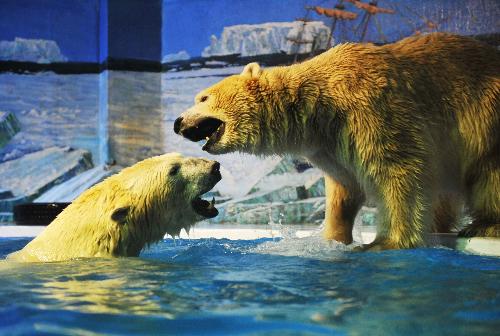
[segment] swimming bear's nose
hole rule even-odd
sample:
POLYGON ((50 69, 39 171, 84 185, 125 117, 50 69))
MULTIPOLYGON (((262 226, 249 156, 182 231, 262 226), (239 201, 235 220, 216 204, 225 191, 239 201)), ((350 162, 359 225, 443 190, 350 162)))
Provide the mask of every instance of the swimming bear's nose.
POLYGON ((183 118, 181 117, 179 117, 175 120, 174 125, 174 132, 177 134, 179 134, 181 126, 181 125, 183 118))
POLYGON ((215 161, 213 165, 212 166, 210 174, 218 180, 216 181, 220 181, 222 178, 222 176, 220 172, 220 163, 215 161))

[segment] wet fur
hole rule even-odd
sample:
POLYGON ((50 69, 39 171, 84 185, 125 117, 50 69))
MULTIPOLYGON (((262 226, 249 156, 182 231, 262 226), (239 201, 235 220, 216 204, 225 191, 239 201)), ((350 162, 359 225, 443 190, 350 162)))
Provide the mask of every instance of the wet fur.
POLYGON ((178 235, 183 228, 188 230, 196 221, 201 219, 191 208, 190 201, 209 185, 208 174, 213 161, 183 157, 179 154, 173 153, 147 159, 127 168, 85 191, 74 201, 39 235, 23 249, 8 256, 8 259, 18 261, 61 261, 75 258, 98 257, 137 256, 143 248, 162 239, 165 234, 178 235), (169 172, 173 165, 180 165, 179 174, 170 177, 169 172))
POLYGON ((226 123, 226 134, 208 151, 215 154, 239 151, 261 155, 274 154, 291 154, 304 156, 326 173, 327 204, 325 237, 350 243, 353 218, 367 195, 376 200, 381 214, 376 241, 369 247, 378 248, 410 248, 425 245, 425 234, 434 230, 447 231, 453 226, 463 201, 470 210, 475 222, 464 234, 469 235, 485 234, 498 237, 500 221, 500 59, 498 51, 475 40, 451 34, 437 33, 405 39, 386 46, 349 43, 340 45, 308 61, 296 65, 261 70, 257 64, 249 64, 240 75, 232 76, 201 92, 196 98, 196 105, 182 114, 185 123, 203 116, 215 116, 226 123))

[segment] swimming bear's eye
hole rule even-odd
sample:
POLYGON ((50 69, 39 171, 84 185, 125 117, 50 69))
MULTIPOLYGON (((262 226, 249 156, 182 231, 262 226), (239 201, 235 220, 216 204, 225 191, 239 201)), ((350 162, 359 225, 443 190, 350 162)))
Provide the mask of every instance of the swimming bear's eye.
POLYGON ((168 175, 173 176, 177 174, 178 173, 180 169, 180 165, 178 164, 175 165, 170 168, 168 175))
POLYGON ((205 102, 208 98, 208 96, 203 96, 200 98, 200 102, 205 102))

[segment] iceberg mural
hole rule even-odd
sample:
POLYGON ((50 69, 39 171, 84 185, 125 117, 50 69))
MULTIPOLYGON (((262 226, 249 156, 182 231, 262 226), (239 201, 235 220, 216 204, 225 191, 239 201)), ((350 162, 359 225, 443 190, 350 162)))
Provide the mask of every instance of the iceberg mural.
POLYGON ((165 55, 162 60, 162 63, 174 62, 175 61, 189 60, 191 57, 187 51, 183 50, 180 51, 176 53, 170 54, 165 55))
POLYGON ((237 25, 225 27, 219 39, 212 34, 210 45, 203 50, 202 55, 204 57, 238 54, 244 57, 249 56, 283 53, 290 54, 311 52, 314 45, 314 50, 327 48, 330 30, 322 21, 315 21, 304 23, 300 21, 295 21, 291 22, 277 22, 248 25, 237 25), (309 43, 298 44, 293 42, 297 40, 305 41, 309 43))
POLYGON ((0 111, 0 148, 2 148, 13 136, 19 132, 20 128, 19 123, 17 119, 14 114, 0 111))
POLYGON ((9 61, 31 62, 40 63, 44 63, 65 62, 69 60, 62 54, 60 49, 56 42, 51 40, 35 39, 15 38, 14 41, 0 41, 0 60, 9 61))
MULTIPOLYGON (((300 171, 292 162, 275 157, 258 158, 239 154, 211 156, 202 150, 200 144, 189 142, 172 132, 174 121, 181 112, 190 106, 196 93, 229 75, 240 73, 245 63, 257 61, 265 67, 289 64, 309 57, 328 48, 333 16, 320 16, 317 7, 307 13, 302 2, 276 2, 258 6, 257 2, 235 2, 216 0, 200 14, 198 2, 164 1, 151 3, 148 14, 134 15, 139 7, 145 9, 143 2, 69 1, 62 8, 57 0, 50 0, 53 6, 48 12, 60 13, 66 24, 44 21, 48 16, 26 15, 29 6, 32 14, 44 12, 48 4, 34 1, 22 8, 23 17, 6 10, 0 12, 0 19, 5 29, 0 32, 0 97, 0 223, 3 211, 8 213, 16 202, 67 202, 78 196, 81 191, 124 166, 149 156, 176 150, 187 155, 212 158, 221 162, 223 178, 215 196, 222 214, 211 222, 265 223, 282 219, 287 223, 319 223, 324 216, 324 182, 319 171, 313 168, 300 171), (50 172, 42 169, 21 169, 15 164, 29 159, 29 165, 52 168, 50 172), (16 183, 46 181, 30 190, 18 189, 16 183), (71 157, 75 166, 59 164, 71 157), (77 11, 75 5, 86 7, 85 11, 77 11), (116 10, 131 5, 128 11, 116 10), (76 164, 84 156, 83 164, 76 164)), ((494 32, 498 4, 495 0, 423 1, 418 7, 405 0, 399 1, 397 14, 381 16, 367 24, 366 41, 376 41, 380 28, 389 42, 419 32, 445 30, 469 34, 494 32), (410 5, 423 16, 419 17, 405 8, 410 5)), ((338 22, 334 30, 335 42, 358 41, 364 26, 360 25, 363 14, 348 24, 338 22)), ((363 13, 360 9, 346 2, 346 9, 363 13)), ((20 7, 15 1, 11 1, 13 9, 20 7)), ((2 9, 9 8, 2 2, 2 9)))

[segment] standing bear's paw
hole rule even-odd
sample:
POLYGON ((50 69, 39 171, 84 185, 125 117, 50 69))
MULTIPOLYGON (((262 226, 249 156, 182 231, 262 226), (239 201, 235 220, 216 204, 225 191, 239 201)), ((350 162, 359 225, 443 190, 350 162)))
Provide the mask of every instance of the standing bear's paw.
POLYGON ((371 252, 378 252, 386 250, 398 249, 401 248, 401 247, 394 243, 386 239, 382 239, 380 240, 376 240, 373 242, 368 244, 364 244, 353 249, 353 251, 360 252, 370 251, 371 252))

